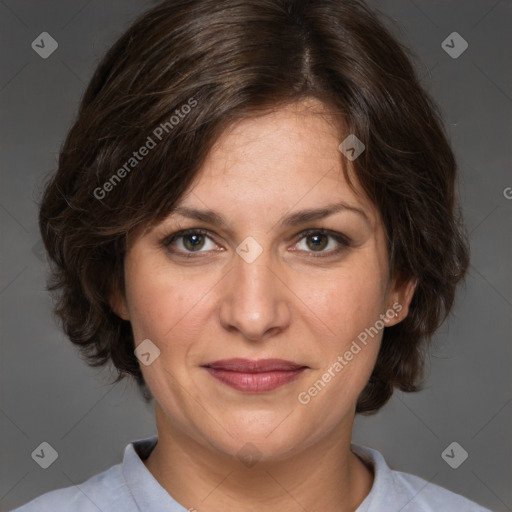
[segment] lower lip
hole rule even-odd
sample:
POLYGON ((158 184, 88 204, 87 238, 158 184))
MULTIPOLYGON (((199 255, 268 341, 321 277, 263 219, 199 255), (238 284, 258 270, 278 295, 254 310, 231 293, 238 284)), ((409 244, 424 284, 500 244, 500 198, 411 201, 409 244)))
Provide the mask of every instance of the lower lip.
POLYGON ((258 393, 271 391, 298 378, 306 368, 301 368, 296 370, 276 371, 253 373, 248 373, 238 372, 221 369, 205 368, 213 377, 227 385, 239 391, 258 393))

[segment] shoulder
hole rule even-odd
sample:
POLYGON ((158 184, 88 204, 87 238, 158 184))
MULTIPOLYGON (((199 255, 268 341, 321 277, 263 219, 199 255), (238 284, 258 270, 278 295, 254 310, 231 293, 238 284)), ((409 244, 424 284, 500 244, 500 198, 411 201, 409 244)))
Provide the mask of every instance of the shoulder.
POLYGON ((490 510, 462 496, 414 475, 390 469, 381 454, 376 450, 367 447, 352 445, 352 451, 366 463, 372 467, 375 475, 374 482, 370 493, 360 506, 356 512, 394 512, 398 509, 402 512, 451 512, 460 510, 466 512, 491 512, 490 510))
POLYGON ((101 473, 94 475, 85 482, 72 486, 48 492, 10 512, 67 512, 75 510, 82 512, 92 512, 118 510, 118 506, 122 506, 123 511, 131 512, 130 503, 126 499, 126 507, 123 497, 127 492, 126 485, 123 478, 121 464, 118 464, 101 473))
POLYGON ((404 508, 404 512, 408 511, 435 512, 450 512, 454 510, 463 510, 466 512, 491 512, 487 509, 477 503, 438 485, 431 483, 424 479, 411 474, 396 471, 392 471, 396 488, 409 500, 409 506, 404 508))

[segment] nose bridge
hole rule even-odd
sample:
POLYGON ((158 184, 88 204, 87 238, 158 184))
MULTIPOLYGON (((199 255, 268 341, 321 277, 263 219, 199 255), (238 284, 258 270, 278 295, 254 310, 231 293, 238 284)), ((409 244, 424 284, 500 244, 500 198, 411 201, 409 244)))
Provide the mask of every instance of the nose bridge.
POLYGON ((286 296, 280 281, 275 275, 278 271, 276 263, 271 257, 268 251, 261 251, 253 260, 255 247, 249 242, 248 247, 242 243, 237 249, 238 254, 234 258, 232 271, 230 272, 229 285, 221 309, 221 322, 227 330, 239 330, 246 338, 254 340, 265 338, 271 332, 284 328, 289 320, 289 314, 286 296))
POLYGON ((245 297, 251 301, 258 301, 269 302, 274 299, 274 289, 272 279, 275 275, 270 269, 269 262, 270 258, 260 256, 257 261, 249 263, 240 257, 236 258, 233 276, 235 280, 235 290, 239 299, 243 299, 245 297))

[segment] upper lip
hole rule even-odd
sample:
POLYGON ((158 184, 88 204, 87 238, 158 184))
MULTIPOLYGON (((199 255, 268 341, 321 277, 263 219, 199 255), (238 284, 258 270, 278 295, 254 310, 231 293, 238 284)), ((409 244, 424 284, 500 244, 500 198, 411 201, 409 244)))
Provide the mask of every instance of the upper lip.
POLYGON ((282 359, 264 359, 254 360, 239 358, 229 359, 219 360, 205 364, 204 367, 215 369, 220 369, 237 372, 250 373, 277 371, 291 371, 306 368, 306 366, 282 359))

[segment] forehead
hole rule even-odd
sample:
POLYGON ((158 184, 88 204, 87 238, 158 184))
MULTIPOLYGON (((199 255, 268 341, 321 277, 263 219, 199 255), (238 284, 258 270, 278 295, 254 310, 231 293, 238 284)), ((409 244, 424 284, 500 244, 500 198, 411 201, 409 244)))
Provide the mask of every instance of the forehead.
POLYGON ((316 100, 309 99, 299 103, 292 104, 233 121, 224 131, 211 149, 203 166, 204 174, 229 170, 230 165, 250 165, 260 169, 271 163, 280 170, 286 167, 287 162, 296 163, 305 159, 305 164, 300 168, 316 167, 324 161, 332 163, 333 153, 337 159, 340 154, 335 152, 340 142, 341 130, 339 126, 323 104, 316 100), (311 166, 311 162, 318 162, 316 166, 311 166), (287 160, 282 159, 285 155, 287 160))
POLYGON ((196 204, 200 200, 209 205, 216 204, 225 208, 244 200, 244 204, 268 208, 270 203, 278 201, 281 205, 311 207, 324 203, 333 203, 341 200, 365 210, 369 218, 376 220, 379 214, 362 189, 349 161, 339 150, 339 146, 344 137, 343 128, 318 100, 309 100, 298 104, 293 104, 258 116, 245 118, 232 123, 222 134, 211 149, 189 190, 192 194, 185 194, 179 204, 196 204), (348 172, 353 188, 349 186, 343 172, 348 172))
MULTIPOLYGON (((338 149, 341 142, 347 135, 339 118, 334 118, 323 104, 316 100, 308 100, 301 103, 290 105, 234 121, 224 131, 213 145, 191 184, 173 208, 184 207, 218 212, 228 222, 255 226, 258 218, 267 219, 269 223, 276 224, 282 218, 298 210, 320 208, 340 202, 363 211, 373 229, 378 229, 380 222, 380 214, 363 191, 349 162, 338 149), (344 169, 348 174, 353 187, 349 186, 344 175, 344 169)), ((161 222, 175 214, 172 209, 161 222)))

